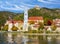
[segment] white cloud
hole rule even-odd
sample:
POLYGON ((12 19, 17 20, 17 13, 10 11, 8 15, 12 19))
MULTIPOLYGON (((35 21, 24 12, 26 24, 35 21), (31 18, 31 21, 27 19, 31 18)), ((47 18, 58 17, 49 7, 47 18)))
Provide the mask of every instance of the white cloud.
POLYGON ((20 7, 24 9, 31 9, 29 8, 35 6, 30 4, 29 4, 21 2, 21 3, 20 7))
POLYGON ((20 7, 16 5, 14 5, 16 9, 17 7, 19 10, 20 7))
POLYGON ((10 7, 4 7, 3 5, 1 6, 0 7, 0 8, 8 10, 23 10, 23 9, 19 7, 18 7, 16 4, 14 8, 12 7, 8 8, 10 7))
POLYGON ((0 8, 7 10, 18 10, 16 11, 20 10, 31 9, 29 8, 35 6, 33 5, 21 2, 18 6, 18 4, 12 4, 11 2, 5 1, 3 4, 1 1, 0 8))
POLYGON ((46 1, 43 0, 38 0, 39 2, 48 3, 53 3, 48 0, 46 1))
POLYGON ((12 4, 7 1, 5 1, 5 3, 0 5, 0 8, 7 10, 24 10, 22 8, 15 4, 12 4), (6 7, 6 5, 7 5, 7 6, 6 7), (9 6, 11 7, 8 7, 9 6), (14 6, 14 7, 13 8, 13 6, 14 6))
POLYGON ((20 10, 24 10, 25 8, 29 9, 29 7, 25 5, 20 5, 20 6, 15 4, 13 5, 12 4, 11 6, 11 7, 6 7, 8 6, 1 5, 0 8, 7 10, 18 10, 16 11, 20 10), (15 6, 13 8, 12 6, 15 6))
POLYGON ((35 6, 30 4, 24 3, 21 2, 22 5, 29 6, 35 6))
POLYGON ((14 5, 10 3, 11 2, 6 1, 5 3, 8 5, 14 5))
POLYGON ((52 0, 45 0, 47 1, 43 0, 39 0, 37 1, 45 3, 56 4, 60 4, 60 2, 59 2, 52 0))

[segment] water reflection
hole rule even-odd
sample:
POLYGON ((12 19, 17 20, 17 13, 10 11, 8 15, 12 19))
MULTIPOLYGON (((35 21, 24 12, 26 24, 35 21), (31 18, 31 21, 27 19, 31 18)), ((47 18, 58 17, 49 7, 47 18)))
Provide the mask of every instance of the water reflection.
POLYGON ((10 33, 9 32, 7 38, 8 44, 12 44, 13 43, 12 39, 13 41, 12 36, 12 34, 10 33))
POLYGON ((49 35, 51 36, 40 35, 36 36, 38 35, 23 35, 19 33, 0 33, 0 44, 60 44, 60 36, 51 35, 53 36, 49 35))

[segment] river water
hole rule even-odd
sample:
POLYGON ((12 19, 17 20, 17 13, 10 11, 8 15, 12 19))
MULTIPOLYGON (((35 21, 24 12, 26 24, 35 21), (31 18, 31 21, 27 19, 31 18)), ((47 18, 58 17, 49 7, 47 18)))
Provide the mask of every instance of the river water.
POLYGON ((50 36, 44 35, 25 35, 18 33, 0 33, 0 44, 60 44, 60 36, 59 35, 55 36, 57 35, 48 35, 50 36))

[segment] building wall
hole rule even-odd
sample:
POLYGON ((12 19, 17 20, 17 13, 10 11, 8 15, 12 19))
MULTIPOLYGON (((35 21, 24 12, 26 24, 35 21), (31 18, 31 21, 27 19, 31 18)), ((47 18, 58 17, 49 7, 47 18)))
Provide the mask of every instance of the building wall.
POLYGON ((13 31, 11 29, 13 26, 12 22, 11 24, 10 22, 8 25, 8 31, 13 31))

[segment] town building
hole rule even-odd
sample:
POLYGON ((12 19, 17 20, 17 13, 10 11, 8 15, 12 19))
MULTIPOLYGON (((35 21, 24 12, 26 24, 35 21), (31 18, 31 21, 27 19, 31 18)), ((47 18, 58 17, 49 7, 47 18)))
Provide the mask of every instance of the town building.
POLYGON ((54 19, 53 22, 55 26, 56 24, 57 29, 55 30, 58 32, 60 32, 60 19, 54 19))
POLYGON ((60 27, 60 19, 54 19, 53 22, 57 27, 60 27))
POLYGON ((44 23, 43 17, 41 16, 31 16, 33 17, 29 17, 28 22, 29 23, 32 30, 37 30, 39 26, 39 22, 44 23))
MULTIPOLYGON (((7 20, 5 24, 6 25, 8 25, 8 31, 13 31, 11 30, 13 26, 17 27, 19 30, 22 29, 23 23, 23 21, 19 20, 7 20)), ((18 31, 18 30, 17 29, 17 31, 18 31)))
MULTIPOLYGON (((29 25, 32 30, 37 30, 39 26, 39 22, 44 23, 43 17, 41 16, 37 17, 39 16, 33 16, 28 18, 28 23, 27 23, 29 28, 29 25)), ((13 31, 11 30, 13 26, 15 26, 20 30, 16 30, 19 31, 23 30, 23 23, 24 25, 23 21, 19 20, 7 20, 5 24, 6 25, 8 25, 8 31, 13 31)))

